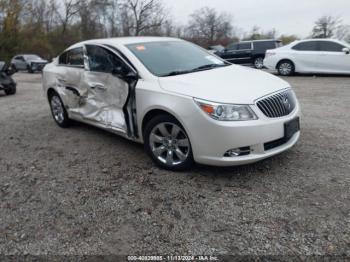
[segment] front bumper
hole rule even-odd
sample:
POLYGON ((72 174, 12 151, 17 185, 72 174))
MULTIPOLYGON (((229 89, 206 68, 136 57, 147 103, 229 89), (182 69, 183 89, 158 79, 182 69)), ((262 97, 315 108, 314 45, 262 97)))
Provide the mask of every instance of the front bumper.
POLYGON ((31 65, 31 69, 34 71, 42 71, 45 66, 46 66, 46 63, 32 63, 31 65))
POLYGON ((286 123, 300 116, 300 108, 298 104, 293 112, 288 116, 275 119, 266 117, 256 106, 252 106, 253 110, 258 116, 260 120, 241 122, 222 122, 214 120, 207 116, 199 108, 197 113, 201 115, 195 118, 191 123, 187 123, 187 127, 192 144, 194 158, 197 163, 218 166, 233 166, 249 164, 262 160, 281 153, 291 148, 296 144, 300 137, 300 131, 296 133, 288 140, 276 145, 272 148, 266 149, 266 144, 275 141, 281 140, 285 135, 285 123, 286 123), (251 151, 248 155, 232 157, 226 157, 224 156, 227 151, 238 148, 245 148, 249 147, 251 151))

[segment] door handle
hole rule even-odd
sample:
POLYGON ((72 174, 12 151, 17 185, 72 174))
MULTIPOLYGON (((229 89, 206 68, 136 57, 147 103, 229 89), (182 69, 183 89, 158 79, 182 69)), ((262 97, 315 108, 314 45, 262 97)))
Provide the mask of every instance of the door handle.
POLYGON ((66 80, 61 78, 58 78, 57 80, 62 83, 66 83, 66 80))

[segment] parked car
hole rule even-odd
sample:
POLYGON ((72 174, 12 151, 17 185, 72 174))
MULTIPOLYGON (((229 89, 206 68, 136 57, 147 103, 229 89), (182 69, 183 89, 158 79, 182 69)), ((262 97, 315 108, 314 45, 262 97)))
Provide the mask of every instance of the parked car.
POLYGON ((11 75, 14 73, 6 66, 5 62, 0 62, 0 90, 3 90, 6 94, 7 95, 14 95, 16 92, 16 82, 12 79, 11 75))
POLYGON ((219 52, 222 52, 225 48, 224 46, 220 45, 216 45, 214 46, 210 46, 208 49, 209 52, 213 54, 215 54, 219 52))
POLYGON ((264 66, 272 70, 277 70, 280 75, 287 76, 293 75, 295 73, 315 73, 338 74, 350 74, 350 45, 341 41, 330 39, 312 39, 308 40, 296 41, 286 46, 273 50, 268 50, 264 62, 264 66))
POLYGON ((75 44, 62 53, 56 60, 45 67, 43 73, 43 88, 49 102, 54 120, 62 128, 68 127, 71 119, 93 125, 115 133, 133 141, 144 143, 145 149, 157 165, 168 170, 181 170, 189 168, 194 162, 217 166, 228 166, 248 164, 273 156, 291 148, 298 141, 300 134, 299 120, 300 112, 296 96, 288 83, 281 79, 270 74, 231 64, 207 52, 194 44, 179 39, 151 37, 124 38, 93 40, 75 44))
POLYGON ((27 54, 23 55, 18 55, 14 57, 11 61, 11 66, 14 70, 19 71, 28 71, 29 73, 33 73, 37 71, 42 71, 42 70, 48 62, 48 61, 41 58, 40 56, 32 54, 27 54))
POLYGON ((254 41, 245 41, 237 43, 233 43, 229 45, 222 51, 215 54, 232 63, 239 64, 250 64, 254 65, 258 69, 263 69, 263 63, 265 56, 266 50, 277 48, 282 46, 282 42, 278 40, 258 40, 254 41))

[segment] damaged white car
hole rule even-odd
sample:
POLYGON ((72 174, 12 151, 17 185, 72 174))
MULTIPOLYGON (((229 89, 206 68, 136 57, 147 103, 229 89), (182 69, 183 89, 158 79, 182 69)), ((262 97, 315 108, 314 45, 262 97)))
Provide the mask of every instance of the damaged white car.
POLYGON ((189 168, 194 162, 218 166, 231 166, 252 163, 273 156, 291 148, 298 141, 300 134, 300 112, 297 98, 287 82, 269 74, 252 69, 230 64, 191 43, 177 39, 147 37, 149 38, 124 38, 93 40, 79 43, 67 49, 52 63, 45 67, 43 75, 44 90, 50 104, 53 117, 59 126, 68 127, 71 119, 93 125, 115 133, 133 141, 144 143, 145 148, 155 163, 163 168, 171 170, 181 170, 189 168))

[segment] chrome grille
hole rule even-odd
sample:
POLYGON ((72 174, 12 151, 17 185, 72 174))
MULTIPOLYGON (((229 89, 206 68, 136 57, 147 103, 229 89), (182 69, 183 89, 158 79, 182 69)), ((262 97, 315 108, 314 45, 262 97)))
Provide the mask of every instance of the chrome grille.
POLYGON ((276 118, 286 116, 293 112, 296 106, 296 99, 292 90, 289 89, 280 93, 275 94, 263 99, 258 101, 257 105, 259 108, 267 117, 272 118, 276 118))

